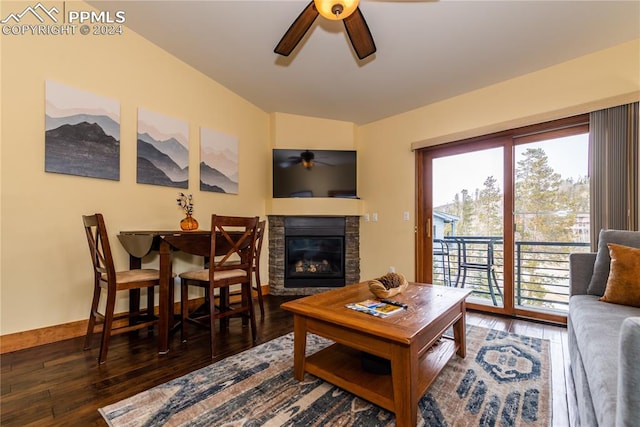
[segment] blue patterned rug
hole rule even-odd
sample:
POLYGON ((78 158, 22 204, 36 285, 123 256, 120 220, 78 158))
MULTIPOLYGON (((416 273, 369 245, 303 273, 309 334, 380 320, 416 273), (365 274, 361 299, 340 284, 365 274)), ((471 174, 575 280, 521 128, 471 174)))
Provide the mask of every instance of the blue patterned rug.
MULTIPOLYGON (((308 374, 302 383, 293 379, 293 335, 289 334, 98 410, 110 426, 391 426, 395 426, 395 416, 389 412, 308 374)), ((454 356, 420 400, 418 411, 418 426, 547 426, 551 424, 549 341, 470 326, 467 330, 467 355, 465 359, 454 356)), ((328 340, 310 334, 307 341, 307 352, 312 353, 330 344, 328 340)))

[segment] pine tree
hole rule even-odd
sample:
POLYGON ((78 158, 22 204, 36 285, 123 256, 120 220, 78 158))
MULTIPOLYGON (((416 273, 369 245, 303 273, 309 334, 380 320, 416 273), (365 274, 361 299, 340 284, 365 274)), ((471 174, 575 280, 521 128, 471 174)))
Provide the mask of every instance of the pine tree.
POLYGON ((497 180, 492 176, 488 176, 483 184, 485 186, 479 191, 475 210, 477 213, 477 224, 476 229, 478 234, 486 236, 502 236, 502 219, 503 195, 501 190, 497 185, 497 180))
POLYGON ((516 213, 516 242, 520 243, 517 249, 521 249, 521 287, 515 296, 529 297, 535 299, 526 301, 527 305, 544 305, 540 299, 547 297, 547 289, 544 285, 552 285, 554 281, 545 271, 539 272, 551 263, 560 261, 563 256, 554 252, 551 246, 546 254, 539 246, 522 243, 527 241, 538 242, 571 241, 571 227, 575 221, 575 215, 570 212, 566 192, 562 191, 563 181, 561 177, 548 163, 548 157, 542 148, 528 148, 523 154, 523 159, 517 162, 516 173, 516 195, 515 199, 516 213))
POLYGON ((524 159, 517 162, 516 173, 516 194, 515 207, 516 215, 520 220, 518 224, 516 240, 551 241, 571 241, 571 226, 574 221, 566 216, 567 202, 561 191, 562 178, 548 163, 547 155, 542 148, 529 148, 523 153, 524 159))
POLYGON ((470 195, 468 189, 463 189, 461 193, 460 220, 458 224, 458 235, 466 235, 473 233, 474 227, 475 213, 475 209, 474 202, 470 195))

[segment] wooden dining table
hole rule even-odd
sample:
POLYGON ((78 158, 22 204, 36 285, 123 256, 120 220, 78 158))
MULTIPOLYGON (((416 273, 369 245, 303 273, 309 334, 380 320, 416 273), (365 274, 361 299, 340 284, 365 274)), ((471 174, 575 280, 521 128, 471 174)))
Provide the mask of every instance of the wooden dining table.
MULTIPOLYGON (((180 230, 143 230, 141 231, 120 231, 118 239, 130 256, 130 269, 137 269, 141 268, 143 258, 153 252, 159 252, 159 268, 160 272, 158 326, 159 331, 158 350, 161 355, 169 352, 169 333, 175 322, 174 315, 174 303, 172 253, 178 251, 209 258, 211 250, 211 231, 205 230, 184 231, 180 230)), ((130 309, 139 307, 140 299, 140 290, 131 290, 130 295, 130 309)), ((226 252, 224 241, 221 239, 215 242, 221 253, 226 252)))

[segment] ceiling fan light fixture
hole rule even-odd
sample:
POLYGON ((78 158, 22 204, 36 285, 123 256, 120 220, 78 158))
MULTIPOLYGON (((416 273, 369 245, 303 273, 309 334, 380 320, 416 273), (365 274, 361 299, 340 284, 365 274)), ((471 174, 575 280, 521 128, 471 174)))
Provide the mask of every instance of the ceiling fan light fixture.
POLYGON ((302 166, 306 169, 310 169, 314 166, 314 162, 313 161, 315 157, 313 153, 308 150, 302 152, 300 157, 302 166))
POLYGON ((360 0, 314 0, 315 6, 320 15, 331 20, 341 20, 349 16, 357 9, 360 0))

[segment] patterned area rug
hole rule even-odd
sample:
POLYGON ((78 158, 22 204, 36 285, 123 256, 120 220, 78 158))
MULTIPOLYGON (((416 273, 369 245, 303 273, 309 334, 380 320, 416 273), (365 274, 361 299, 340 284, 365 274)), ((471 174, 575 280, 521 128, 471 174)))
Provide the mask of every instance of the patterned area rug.
MULTIPOLYGON (((293 334, 288 334, 99 410, 110 426, 395 426, 394 414, 308 374, 302 383, 293 379, 293 334)), ((454 356, 420 400, 418 411, 418 426, 549 426, 551 421, 549 341, 470 326, 467 330, 467 355, 465 359, 454 356)), ((310 334, 307 340, 307 352, 312 353, 332 343, 327 340, 310 334)))

